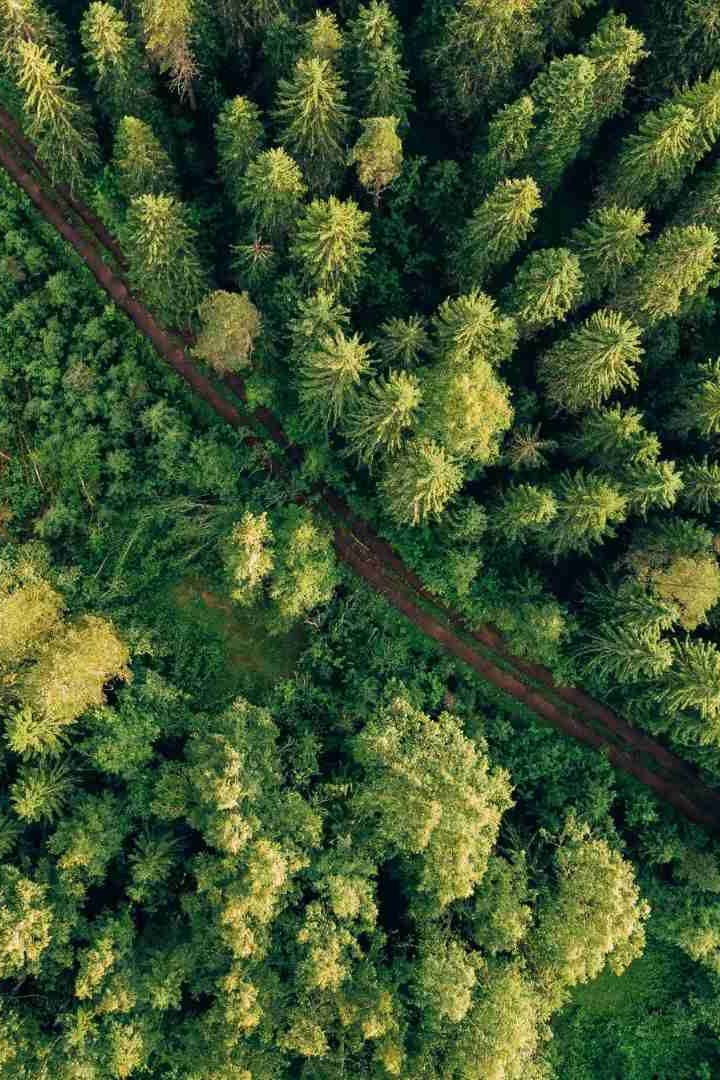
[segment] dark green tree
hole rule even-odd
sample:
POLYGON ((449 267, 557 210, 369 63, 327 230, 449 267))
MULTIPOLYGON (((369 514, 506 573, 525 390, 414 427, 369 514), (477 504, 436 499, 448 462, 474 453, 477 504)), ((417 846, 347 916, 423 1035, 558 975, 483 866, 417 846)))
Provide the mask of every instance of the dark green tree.
POLYGON ((326 191, 339 177, 346 162, 346 141, 349 123, 349 115, 343 81, 329 60, 313 57, 298 60, 291 78, 280 80, 274 116, 279 128, 280 142, 298 162, 311 189, 320 192, 326 191))
POLYGON ((462 230, 459 240, 457 253, 453 261, 455 274, 459 281, 470 286, 481 284, 493 270, 507 262, 525 241, 535 227, 535 214, 542 204, 538 184, 530 177, 513 180, 502 180, 477 208, 462 230))
POLYGON ((506 307, 516 321, 521 337, 530 337, 542 330, 564 319, 579 303, 583 290, 583 278, 578 257, 565 248, 547 248, 531 253, 521 264, 506 294, 506 307))

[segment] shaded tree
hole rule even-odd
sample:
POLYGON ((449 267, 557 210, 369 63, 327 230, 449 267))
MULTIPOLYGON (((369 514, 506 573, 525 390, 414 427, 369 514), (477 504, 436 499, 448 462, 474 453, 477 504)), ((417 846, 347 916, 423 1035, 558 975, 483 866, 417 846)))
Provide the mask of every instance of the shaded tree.
POLYGON ((280 141, 299 163, 311 189, 317 191, 324 191, 339 177, 346 159, 345 143, 349 124, 349 115, 343 81, 328 60, 312 57, 298 60, 291 78, 280 79, 274 116, 279 128, 280 141))
POLYGON ((402 144, 397 132, 398 118, 392 117, 374 117, 362 121, 363 130, 350 155, 350 161, 356 165, 359 179, 363 187, 373 194, 376 206, 379 205, 380 195, 399 176, 402 165, 402 144))

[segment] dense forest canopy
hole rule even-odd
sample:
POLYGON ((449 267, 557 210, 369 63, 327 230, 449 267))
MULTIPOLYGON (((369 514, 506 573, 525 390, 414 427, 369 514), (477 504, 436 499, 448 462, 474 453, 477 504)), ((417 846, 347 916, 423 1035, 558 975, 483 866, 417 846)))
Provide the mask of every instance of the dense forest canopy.
POLYGON ((720 172, 720 14, 714 0, 336 0, 0 0, 0 1080, 655 1080, 706 1080, 720 1074, 720 172), (552 727, 558 685, 588 691, 573 706, 622 719, 639 750, 626 772, 595 732, 596 754, 552 727), (432 611, 479 651, 474 671, 423 633, 432 611), (536 693, 513 698, 480 675, 488 661, 526 677, 536 693), (387 602, 387 567, 411 584, 419 615, 387 602), (666 761, 667 802, 635 778, 666 761), (705 826, 682 806, 696 788, 705 826))

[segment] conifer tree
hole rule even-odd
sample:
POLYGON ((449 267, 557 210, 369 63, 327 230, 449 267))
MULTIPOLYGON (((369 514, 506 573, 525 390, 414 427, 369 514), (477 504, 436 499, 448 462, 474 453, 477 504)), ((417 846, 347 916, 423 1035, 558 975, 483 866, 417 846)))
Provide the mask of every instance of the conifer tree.
POLYGON ((707 457, 701 461, 683 460, 682 467, 682 474, 683 486, 681 494, 682 500, 698 513, 709 514, 712 508, 720 502, 720 465, 714 462, 710 462, 707 457))
POLYGON ((70 84, 71 69, 61 68, 52 59, 46 47, 31 40, 21 40, 17 45, 17 67, 16 82, 23 96, 24 109, 27 117, 26 134, 37 146, 39 155, 46 165, 54 182, 65 182, 75 189, 81 184, 88 169, 93 168, 99 160, 96 137, 92 128, 89 110, 80 101, 76 91, 70 84))
POLYGON ((555 515, 557 510, 555 497, 550 490, 526 483, 509 487, 492 511, 490 521, 492 528, 497 532, 498 536, 511 542, 524 539, 528 533, 532 535, 533 531, 546 525, 555 515))
POLYGON ((506 306, 516 320, 521 337, 530 337, 542 329, 562 320, 579 303, 583 288, 583 279, 578 258, 565 248, 545 248, 530 254, 519 267, 506 295, 506 306))
POLYGON ((615 485, 600 477, 586 474, 582 470, 562 474, 554 487, 557 504, 557 513, 545 529, 543 541, 556 558, 574 550, 580 553, 588 552, 592 546, 612 537, 615 532, 615 526, 625 519, 627 512, 627 501, 615 485))
POLYGON ((363 277, 365 260, 372 250, 369 243, 368 214, 360 209, 352 199, 342 201, 331 195, 327 200, 316 199, 308 205, 298 222, 291 248, 291 256, 298 265, 304 279, 310 287, 333 290, 350 297, 355 293, 363 277))
POLYGON ((277 148, 260 153, 248 166, 244 176, 238 185, 239 197, 237 205, 248 214, 255 232, 276 241, 284 236, 296 220, 306 188, 299 167, 283 149, 277 148))
POLYGON ((194 54, 192 38, 194 29, 191 0, 138 0, 143 34, 147 51, 162 73, 170 76, 171 86, 179 95, 181 99, 187 98, 192 109, 196 107, 193 83, 200 70, 194 54))
POLYGON ((207 287, 205 274, 196 250, 196 233, 189 220, 186 208, 173 197, 166 195, 141 195, 131 200, 125 231, 125 246, 130 266, 130 281, 142 294, 149 305, 156 310, 160 318, 175 326, 182 326, 190 319, 207 287))
POLYGON ((661 601, 671 604, 677 609, 679 623, 685 630, 692 631, 705 621, 708 613, 720 599, 720 568, 715 557, 712 533, 696 524, 675 516, 666 523, 662 522, 639 533, 625 560, 636 580, 661 601))
POLYGON ((65 767, 61 764, 48 765, 26 766, 21 769, 10 791, 10 799, 14 812, 20 819, 31 823, 40 822, 49 822, 58 817, 70 792, 70 780, 65 767))
POLYGON ((87 65, 96 87, 98 106, 115 121, 126 115, 136 116, 147 121, 156 110, 153 102, 151 81, 138 45, 132 35, 128 22, 122 13, 104 0, 93 0, 84 13, 80 26, 80 34, 87 65))
POLYGON ((656 507, 670 509, 675 503, 683 487, 683 476, 677 472, 675 463, 671 461, 655 461, 651 462, 634 462, 623 469, 618 477, 622 491, 627 498, 630 509, 646 517, 649 510, 656 507))
POLYGON ((343 432, 348 442, 349 449, 367 466, 371 466, 375 455, 379 452, 392 454, 401 448, 416 420, 421 400, 420 384, 414 375, 401 371, 391 371, 388 375, 372 381, 360 391, 343 424, 343 432))
POLYGON ((683 192, 678 212, 674 220, 674 224, 683 225, 691 224, 698 225, 706 225, 720 235, 720 163, 716 163, 700 177, 694 189, 688 193, 683 192))
POLYGON ((656 435, 648 432, 644 426, 642 414, 633 408, 625 409, 617 405, 589 411, 583 418, 579 430, 568 438, 564 444, 572 457, 589 460, 594 465, 613 468, 638 464, 654 464, 660 455, 660 443, 656 435))
POLYGON ((254 514, 248 510, 220 545, 223 562, 232 583, 231 595, 233 600, 242 605, 250 605, 258 601, 260 589, 274 568, 273 537, 272 530, 266 513, 254 514))
POLYGON ((401 365, 405 367, 412 367, 423 353, 428 351, 430 340, 424 319, 420 315, 414 314, 405 319, 391 318, 385 321, 380 328, 382 336, 378 343, 378 350, 384 362, 390 365, 401 365))
POLYGON ((598 405, 615 391, 636 387, 638 380, 636 368, 643 354, 640 328, 620 313, 601 308, 568 336, 560 340, 540 358, 539 377, 545 387, 548 398, 556 406, 575 412, 598 405))
POLYGON ((299 301, 295 317, 290 320, 289 326, 292 341, 291 358, 294 363, 300 363, 307 353, 313 351, 327 336, 336 337, 340 332, 344 333, 350 329, 349 310, 341 304, 333 293, 320 289, 313 294, 299 301))
POLYGON ((422 432, 447 450, 452 458, 469 460, 479 464, 484 464, 498 458, 500 436, 511 426, 513 415, 507 386, 498 379, 492 366, 483 359, 477 357, 462 364, 446 360, 423 372, 422 383, 423 403, 422 432))
POLYGON ((312 190, 322 192, 338 179, 346 159, 345 143, 349 122, 345 91, 342 79, 328 60, 313 57, 298 59, 291 79, 280 79, 274 116, 279 127, 280 141, 298 162, 312 190))
POLYGON ((265 137, 258 106, 248 98, 237 96, 227 101, 220 112, 215 127, 215 135, 218 155, 219 173, 231 202, 237 206, 242 196, 242 183, 249 164, 264 149, 265 137))
POLYGON ((496 366, 509 358, 516 346, 517 332, 513 320, 500 312, 494 300, 486 294, 474 289, 469 293, 443 301, 433 319, 433 329, 437 344, 437 351, 441 359, 461 364, 466 361, 481 358, 496 366))
POLYGON ((697 740, 702 744, 717 744, 720 739, 720 733, 717 722, 720 717, 720 652, 711 641, 673 641, 673 663, 664 675, 659 688, 659 696, 666 708, 674 712, 680 710, 692 710, 698 713, 703 721, 711 723, 710 727, 697 725, 694 729, 697 740))
POLYGON ((603 686, 610 687, 618 683, 625 685, 659 677, 672 664, 672 649, 669 641, 660 638, 658 634, 642 630, 635 626, 604 626, 600 624, 599 631, 586 633, 575 653, 581 662, 583 670, 599 680, 603 686))
POLYGON ((363 130, 350 155, 350 161, 356 165, 360 183, 374 196, 376 206, 379 205, 380 195, 399 175, 402 167, 402 144, 397 132, 397 117, 374 117, 362 121, 363 130))
MULTIPOLYGON (((3 863, 0 875, 0 973, 3 979, 15 979, 39 974, 41 958, 52 942, 54 918, 53 908, 47 895, 48 885, 34 881, 20 872, 15 866, 3 863)), ((4 1052, 8 1061, 12 1064, 14 1056, 12 1043, 4 1038, 4 1052)), ((24 1065, 16 1060, 17 1065, 25 1071, 24 1065)))
POLYGON ((523 0, 461 0, 457 7, 448 9, 440 39, 430 52, 429 58, 434 69, 442 102, 447 111, 463 121, 481 110, 494 107, 502 97, 507 97, 516 80, 517 71, 538 61, 541 52, 538 26, 533 18, 534 3, 523 0))
POLYGON ((174 194, 177 190, 177 180, 174 166, 169 156, 149 126, 133 116, 124 116, 118 124, 114 142, 112 163, 115 170, 120 190, 127 200, 143 194, 174 194))
POLYGON ((302 356, 299 377, 299 396, 304 419, 309 427, 324 428, 335 426, 355 402, 362 377, 370 370, 370 345, 362 342, 358 334, 348 337, 340 330, 333 336, 327 335, 316 348, 309 350, 302 356))
POLYGON ((12 74, 16 74, 20 58, 17 50, 22 42, 31 41, 58 56, 61 63, 65 61, 67 54, 67 45, 59 22, 53 18, 37 0, 0 0, 0 60, 12 74))
POLYGON ((535 103, 528 93, 497 111, 490 121, 482 153, 476 157, 478 172, 485 188, 492 188, 501 180, 510 176, 526 157, 532 132, 534 127, 535 103))
POLYGON ((557 186, 565 170, 578 155, 594 108, 594 87, 596 72, 592 61, 586 57, 569 55, 551 62, 536 78, 529 89, 535 108, 535 125, 529 141, 527 161, 541 189, 550 192, 557 186))
POLYGON ((571 238, 571 246, 579 258, 583 275, 584 297, 588 300, 599 299, 606 291, 611 292, 615 290, 622 275, 632 270, 640 262, 643 252, 642 238, 650 231, 643 209, 635 210, 612 205, 594 210, 589 216, 585 224, 573 231, 571 238))
POLYGON ((198 309, 201 326, 193 351, 195 355, 206 361, 220 374, 250 366, 252 352, 263 322, 259 312, 246 293, 232 293, 220 290, 212 292, 205 297, 198 309))
POLYGON ((371 0, 366 4, 360 4, 356 17, 347 24, 346 68, 351 97, 356 113, 361 116, 395 116, 404 128, 413 99, 408 84, 408 74, 402 63, 402 34, 398 20, 385 0, 371 0))
POLYGON ((642 33, 628 24, 626 16, 620 13, 612 13, 602 19, 590 39, 584 53, 593 63, 595 74, 592 91, 593 97, 593 108, 586 127, 584 136, 586 144, 592 141, 604 122, 622 111, 626 92, 631 82, 633 70, 647 54, 644 49, 645 40, 642 33))
POLYGON ((461 233, 455 267, 455 274, 461 282, 471 285, 481 284, 492 271, 503 264, 516 252, 535 227, 535 214, 542 204, 538 186, 530 176, 523 179, 501 181, 477 208, 461 233))
POLYGON ((680 311, 684 302, 692 298, 704 284, 713 268, 718 244, 717 235, 707 226, 691 226, 681 227, 668 226, 648 248, 636 272, 619 284, 616 301, 617 305, 643 326, 649 326, 680 311))
POLYGON ((438 518, 451 498, 462 488, 463 474, 460 467, 441 446, 431 440, 421 438, 412 441, 386 465, 380 487, 388 512, 398 525, 418 525, 430 518, 438 518))
POLYGON ((514 472, 530 469, 544 468, 547 463, 546 455, 554 451, 558 445, 554 440, 542 438, 540 425, 533 426, 525 424, 519 426, 513 430, 503 456, 503 463, 514 472))
POLYGON ((720 433, 720 359, 710 359, 699 365, 683 395, 685 399, 673 420, 673 425, 681 431, 699 430, 706 437, 720 433))
POLYGON ((334 13, 317 9, 313 17, 302 25, 301 32, 303 39, 302 52, 308 57, 314 57, 333 62, 343 47, 343 36, 334 13))

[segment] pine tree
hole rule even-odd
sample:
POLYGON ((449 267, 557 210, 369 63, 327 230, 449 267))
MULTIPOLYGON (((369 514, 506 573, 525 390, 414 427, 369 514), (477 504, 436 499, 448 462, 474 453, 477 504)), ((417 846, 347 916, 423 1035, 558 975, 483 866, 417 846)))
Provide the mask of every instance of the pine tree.
POLYGON ((391 371, 388 375, 372 381, 360 391, 343 424, 343 433, 347 439, 349 448, 364 465, 371 466, 375 455, 379 452, 392 454, 401 448, 415 423, 422 397, 419 381, 414 375, 401 371, 391 371))
POLYGON ((270 574, 274 566, 273 537, 271 526, 266 513, 254 514, 248 510, 221 545, 222 559, 232 585, 231 597, 238 603, 246 606, 254 604, 259 598, 260 589, 270 574))
POLYGON ((52 16, 35 0, 0 0, 0 60, 11 72, 16 75, 20 59, 18 49, 22 42, 31 41, 60 57, 61 63, 65 61, 68 53, 67 43, 59 22, 52 16))
POLYGON ((612 206, 595 209, 589 216, 585 224, 573 231, 571 238, 571 246, 579 258, 584 282, 584 297, 588 300, 599 299, 606 291, 611 292, 615 290, 622 275, 633 269, 641 260, 644 249, 642 238, 650 231, 643 209, 636 210, 612 206))
POLYGON ((535 225, 535 214, 542 204, 538 186, 530 176, 523 179, 501 181, 483 201, 466 224, 460 237, 458 253, 455 262, 455 272, 458 280, 469 285, 480 284, 494 269, 508 261, 528 237, 535 225))
POLYGON ((318 347, 307 351, 301 358, 299 377, 299 397, 304 418, 308 427, 325 428, 336 426, 356 400, 359 385, 362 378, 370 369, 370 345, 362 342, 357 333, 350 338, 340 331, 333 336, 326 336, 318 347))
POLYGON ((673 642, 673 664, 664 675, 662 682, 658 688, 658 695, 664 706, 673 712, 681 710, 692 710, 698 713, 703 720, 713 725, 709 728, 698 725, 694 730, 700 744, 717 744, 720 738, 717 722, 720 718, 720 652, 712 642, 691 640, 673 642))
POLYGON ((327 11, 316 10, 314 16, 302 25, 301 32, 303 39, 302 53, 307 57, 314 57, 332 62, 338 56, 343 46, 343 36, 334 13, 327 11))
POLYGON ((594 87, 596 72, 593 63, 586 56, 569 56, 552 61, 536 78, 529 89, 535 106, 535 125, 529 141, 527 160, 542 191, 551 191, 556 188, 565 170, 579 154, 594 109, 594 87))
POLYGON ((191 0, 138 0, 143 34, 147 51, 162 73, 170 76, 171 86, 179 95, 181 99, 187 98, 192 109, 196 107, 193 83, 199 73, 199 67, 193 52, 192 38, 194 29, 191 0))
POLYGON ((280 141, 299 163, 311 189, 315 191, 325 191, 339 178, 346 160, 345 142, 349 123, 349 115, 343 81, 328 60, 312 57, 298 59, 291 79, 280 79, 274 117, 278 124, 280 141))
POLYGON ((613 13, 603 18, 588 43, 585 54, 593 63, 595 75, 592 91, 593 97, 593 109, 586 125, 584 138, 586 145, 592 141, 605 121, 622 112, 625 95, 631 82, 633 70, 647 54, 644 49, 645 39, 641 32, 628 25, 626 15, 613 13))
POLYGON ((718 242, 717 234, 705 226, 670 227, 666 228, 648 248, 635 274, 621 283, 617 292, 616 304, 644 327, 680 312, 682 305, 696 294, 707 280, 714 265, 718 242))
POLYGON ((710 462, 706 457, 701 461, 683 460, 682 469, 683 488, 681 494, 682 500, 698 513, 709 514, 712 508, 720 502, 720 465, 714 462, 710 462))
POLYGON ((277 148, 260 153, 248 166, 245 175, 238 185, 239 197, 237 206, 249 216, 253 228, 258 235, 267 236, 276 241, 282 238, 289 230, 296 220, 306 189, 299 167, 283 149, 277 148))
POLYGON ((355 18, 350 21, 347 28, 346 63, 347 78, 355 111, 359 116, 396 116, 402 127, 406 126, 412 98, 408 83, 408 74, 402 63, 402 35, 399 23, 385 0, 371 0, 366 4, 361 4, 355 18))
POLYGON ((498 379, 492 366, 479 357, 460 364, 450 361, 441 362, 423 372, 421 382, 423 397, 422 432, 447 450, 451 457, 483 464, 498 459, 500 437, 511 425, 513 416, 508 387, 498 379))
POLYGON ((356 164, 359 182, 374 196, 375 206, 379 205, 380 195, 399 175, 402 167, 402 143, 397 133, 398 121, 396 117, 374 117, 362 121, 363 130, 350 155, 350 162, 356 164))
POLYGON ((514 472, 529 469, 537 469, 544 468, 547 463, 546 455, 557 449, 558 444, 554 440, 542 438, 540 425, 532 426, 527 424, 518 426, 511 434, 508 444, 503 454, 503 463, 514 472))
POLYGON ((526 157, 535 121, 535 106, 532 96, 526 94, 497 111, 489 123, 482 154, 476 155, 477 171, 486 190, 492 188, 502 179, 510 177, 526 157))
POLYGON ((118 123, 113 150, 112 164, 115 170, 120 191, 129 200, 142 194, 175 194, 178 185, 174 166, 169 156, 148 125, 133 116, 124 116, 118 123))
POLYGON ((299 266, 302 276, 311 288, 329 289, 351 297, 356 292, 364 274, 365 260, 372 250, 369 243, 368 214, 362 211, 352 199, 342 201, 333 196, 326 200, 314 199, 299 220, 291 248, 291 256, 299 266))
POLYGON ((438 518, 447 504, 463 485, 463 475, 461 467, 449 457, 441 446, 428 439, 417 439, 412 441, 386 465, 380 488, 389 514, 398 525, 416 525, 424 523, 428 518, 438 518))
POLYGON ((263 322, 259 312, 246 293, 232 293, 224 291, 214 291, 204 298, 198 309, 201 326, 193 351, 195 355, 208 363, 220 374, 250 366, 252 352, 263 322))
POLYGON ((551 491, 531 484, 520 484, 509 487, 492 511, 490 521, 491 527, 495 530, 499 537, 511 541, 524 540, 527 534, 532 535, 533 531, 546 525, 555 516, 557 509, 555 497, 551 491))
POLYGON ((529 337, 561 320, 579 304, 583 289, 583 279, 578 258, 565 248, 545 248, 530 254, 518 268, 512 284, 507 291, 505 302, 509 311, 515 319, 522 337, 529 337))
POLYGON ((27 117, 26 134, 37 146, 39 155, 46 165, 53 182, 64 182, 75 188, 81 185, 88 169, 92 169, 99 161, 96 137, 92 128, 89 110, 79 100, 77 93, 68 81, 73 71, 58 66, 52 59, 47 49, 31 40, 21 40, 17 46, 17 84, 23 95, 25 113, 27 117))
POLYGON ((631 510, 645 517, 650 509, 657 507, 665 509, 669 509, 673 507, 683 487, 683 476, 677 472, 675 463, 671 461, 659 461, 655 462, 635 462, 625 467, 618 476, 621 489, 627 500, 631 510))
POLYGON ((563 473, 554 488, 557 504, 557 513, 545 530, 543 539, 554 556, 558 557, 573 551, 585 554, 591 550, 592 546, 612 537, 615 532, 615 526, 625 519, 627 512, 627 501, 615 485, 600 477, 586 474, 581 470, 571 473, 563 473))
POLYGON ((615 391, 633 388, 639 383, 636 368, 643 354, 640 328, 618 312, 602 309, 590 317, 578 328, 552 346, 540 359, 539 378, 545 387, 548 398, 556 406, 574 412, 597 406, 615 391))
POLYGON ((70 793, 70 779, 64 764, 24 766, 10 789, 10 798, 14 812, 20 819, 31 823, 40 822, 50 822, 59 816, 70 793))
POLYGON ((80 35, 87 65, 95 86, 99 108, 116 122, 126 115, 136 116, 146 121, 152 119, 157 109, 153 100, 150 76, 139 48, 131 33, 129 25, 123 14, 105 0, 93 0, 84 13, 80 26, 80 35))
POLYGON ((669 641, 660 638, 657 633, 649 633, 632 626, 600 626, 599 631, 586 633, 575 652, 581 663, 583 671, 600 681, 603 686, 610 687, 617 684, 626 685, 658 677, 672 664, 672 649, 669 641))
POLYGON ((464 295, 443 301, 433 319, 433 329, 437 344, 437 351, 441 359, 461 364, 466 361, 481 358, 497 366, 510 357, 516 345, 517 333, 513 320, 500 312, 494 300, 486 294, 475 289, 464 295))
POLYGON ((446 111, 463 121, 484 109, 494 107, 502 97, 507 97, 517 80, 516 72, 537 62, 541 54, 539 28, 533 18, 534 2, 526 0, 462 0, 457 7, 448 10, 438 43, 431 50, 429 56, 439 87, 440 97, 446 111))
POLYGON ((673 420, 673 426, 683 432, 697 430, 706 437, 720 433, 720 358, 708 360, 698 366, 683 396, 685 400, 673 420))
POLYGON ((378 350, 384 362, 389 365, 400 365, 411 368, 418 360, 422 354, 428 351, 430 344, 430 339, 426 329, 425 321, 420 315, 414 314, 405 319, 390 318, 381 325, 380 330, 382 335, 378 343, 378 350))
POLYGON ((215 127, 219 172, 229 199, 236 206, 242 197, 242 183, 248 166, 264 148, 265 137, 259 109, 251 100, 245 97, 237 96, 227 101, 220 112, 215 127))
POLYGON ((196 250, 196 232, 190 223, 186 208, 173 197, 166 195, 142 195, 132 199, 128 213, 124 239, 130 267, 130 280, 143 296, 150 307, 156 310, 160 318, 175 326, 183 326, 191 319, 202 296, 207 290, 206 278, 196 250))

